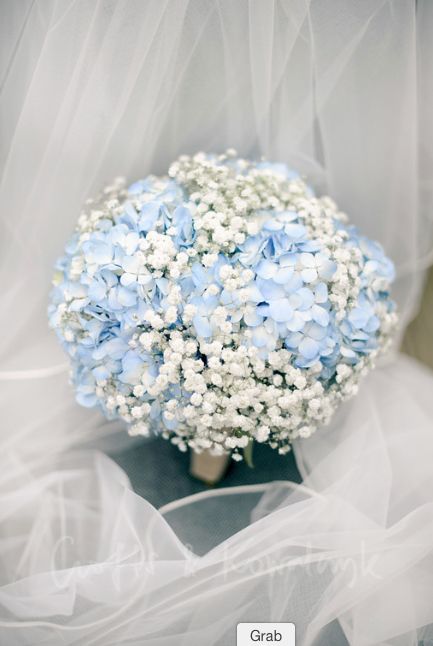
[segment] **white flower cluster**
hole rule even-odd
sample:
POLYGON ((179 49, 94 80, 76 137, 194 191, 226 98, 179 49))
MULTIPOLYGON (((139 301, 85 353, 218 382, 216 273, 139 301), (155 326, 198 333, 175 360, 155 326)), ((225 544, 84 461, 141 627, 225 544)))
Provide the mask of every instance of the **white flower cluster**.
POLYGON ((117 416, 128 422, 130 435, 147 435, 154 430, 169 439, 181 449, 208 450, 217 455, 229 451, 235 460, 242 459, 242 451, 253 439, 287 453, 294 438, 307 437, 319 426, 327 424, 339 403, 356 392, 359 380, 389 343, 397 318, 388 292, 394 269, 380 247, 357 233, 329 197, 316 198, 301 178, 283 165, 247 162, 230 151, 224 156, 183 156, 169 168, 169 178, 150 177, 125 189, 121 181, 107 188, 101 202, 88 204, 87 212, 80 216, 76 234, 58 264, 49 317, 72 360, 72 376, 80 403, 87 406, 99 405, 109 417, 117 416))

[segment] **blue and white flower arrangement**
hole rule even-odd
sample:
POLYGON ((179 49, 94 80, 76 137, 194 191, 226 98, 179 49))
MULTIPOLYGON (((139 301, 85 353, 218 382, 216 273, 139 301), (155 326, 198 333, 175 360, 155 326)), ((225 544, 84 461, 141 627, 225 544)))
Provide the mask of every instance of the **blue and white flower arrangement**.
POLYGON ((340 402, 356 393, 359 381, 390 342, 397 317, 389 293, 395 270, 380 245, 359 234, 329 197, 317 197, 300 176, 283 165, 239 159, 233 150, 221 155, 182 156, 170 167, 167 177, 150 176, 127 187, 120 179, 106 189, 99 201, 87 203, 74 234, 57 264, 49 313, 50 320, 72 362, 71 375, 79 403, 88 407, 99 406, 107 417, 124 419, 131 435, 161 434, 181 450, 210 451, 217 456, 231 451, 233 459, 242 459, 241 451, 252 441, 265 442, 284 455, 295 438, 309 436, 319 426, 327 424, 340 402))

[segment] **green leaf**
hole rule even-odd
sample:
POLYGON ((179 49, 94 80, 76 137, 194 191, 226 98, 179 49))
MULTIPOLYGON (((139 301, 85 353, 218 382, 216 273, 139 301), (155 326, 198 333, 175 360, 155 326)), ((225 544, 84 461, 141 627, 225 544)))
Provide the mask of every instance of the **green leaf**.
POLYGON ((254 468, 253 457, 253 440, 250 440, 250 441, 247 446, 243 449, 243 456, 246 463, 250 468, 254 468))

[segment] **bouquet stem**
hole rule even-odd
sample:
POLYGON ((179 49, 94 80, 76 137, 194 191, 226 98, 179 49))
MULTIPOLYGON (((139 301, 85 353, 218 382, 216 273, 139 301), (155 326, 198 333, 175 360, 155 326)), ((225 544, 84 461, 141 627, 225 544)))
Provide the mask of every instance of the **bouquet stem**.
POLYGON ((195 451, 191 451, 190 464, 190 474, 194 477, 210 485, 213 485, 220 481, 226 471, 230 458, 230 454, 214 455, 208 451, 204 451, 201 453, 196 453, 195 451))

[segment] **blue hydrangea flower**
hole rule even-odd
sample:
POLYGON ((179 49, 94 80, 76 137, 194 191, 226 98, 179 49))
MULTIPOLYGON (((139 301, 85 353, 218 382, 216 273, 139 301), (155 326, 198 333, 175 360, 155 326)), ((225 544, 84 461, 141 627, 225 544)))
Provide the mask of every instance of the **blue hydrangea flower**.
MULTIPOLYGON (((388 293, 394 275, 394 267, 378 243, 373 242, 335 216, 330 227, 321 230, 317 222, 321 204, 295 171, 282 164, 260 162, 249 166, 236 158, 203 157, 205 166, 211 162, 222 172, 233 171, 241 178, 251 170, 264 181, 271 176, 277 194, 253 209, 245 206, 253 181, 235 198, 225 196, 224 189, 217 195, 219 173, 207 185, 175 174, 163 180, 150 176, 112 194, 98 211, 84 220, 66 245, 63 257, 56 263, 56 276, 49 309, 50 322, 71 358, 73 377, 79 403, 88 407, 99 405, 108 416, 119 415, 128 421, 144 407, 157 431, 177 433, 185 422, 175 405, 165 409, 164 402, 183 402, 187 407, 193 398, 191 387, 171 376, 170 357, 180 354, 167 345, 178 333, 187 340, 199 340, 185 362, 186 381, 194 379, 195 370, 206 370, 211 360, 201 348, 214 341, 223 348, 237 344, 247 351, 255 351, 266 366, 272 352, 284 349, 290 366, 308 376, 314 373, 326 393, 336 386, 340 366, 354 366, 376 352, 382 342, 383 319, 395 309, 388 293), (297 206, 298 190, 314 208, 314 219, 305 208, 297 206), (350 271, 343 273, 339 250, 351 259, 350 271), (238 220, 225 241, 223 225, 230 228, 230 218, 238 220), (297 187, 290 201, 284 196, 293 181, 297 187), (213 235, 218 226, 220 237, 213 235)), ((211 388, 218 390, 218 379, 207 378, 211 388)))

